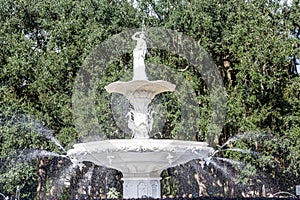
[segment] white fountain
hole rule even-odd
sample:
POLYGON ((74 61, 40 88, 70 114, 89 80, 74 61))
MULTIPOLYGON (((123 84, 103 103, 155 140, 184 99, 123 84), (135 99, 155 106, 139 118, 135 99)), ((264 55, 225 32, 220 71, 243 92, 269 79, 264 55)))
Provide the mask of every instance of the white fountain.
POLYGON ((176 86, 166 81, 161 80, 153 81, 148 80, 145 70, 145 57, 147 49, 146 39, 144 32, 137 32, 131 37, 138 42, 133 52, 134 59, 133 80, 126 82, 117 81, 112 83, 104 88, 110 93, 119 93, 125 95, 134 108, 128 113, 128 126, 132 132, 132 139, 118 139, 97 141, 75 144, 73 149, 69 150, 67 154, 71 159, 75 165, 79 164, 84 161, 88 161, 98 165, 116 169, 122 172, 123 176, 123 198, 140 198, 144 196, 155 198, 161 198, 161 193, 160 174, 164 169, 188 162, 194 159, 205 159, 213 152, 213 148, 209 147, 207 143, 203 142, 195 142, 178 140, 160 139, 150 139, 149 134, 152 128, 153 122, 153 117, 151 112, 148 107, 149 104, 156 95, 165 92, 170 92, 174 91, 176 86))

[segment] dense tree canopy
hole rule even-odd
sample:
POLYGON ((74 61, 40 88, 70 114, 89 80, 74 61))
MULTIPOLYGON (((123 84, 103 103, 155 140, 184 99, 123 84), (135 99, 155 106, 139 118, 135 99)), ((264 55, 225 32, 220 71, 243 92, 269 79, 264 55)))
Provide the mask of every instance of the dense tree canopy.
MULTIPOLYGON (((198 192, 198 187, 205 185, 206 189, 203 195, 236 196, 243 194, 235 187, 239 186, 244 192, 255 191, 261 192, 263 185, 268 192, 286 191, 294 193, 294 186, 300 182, 300 71, 296 70, 296 61, 300 56, 300 1, 295 0, 289 5, 280 1, 257 0, 253 1, 220 0, 164 1, 139 0, 135 1, 121 0, 42 0, 38 1, 30 0, 17 1, 11 0, 0 0, 0 70, 0 192, 14 194, 17 184, 21 189, 23 198, 42 199, 47 195, 56 195, 54 186, 71 193, 75 192, 84 173, 77 170, 75 174, 70 174, 71 186, 66 190, 58 181, 69 161, 55 156, 71 148, 74 143, 82 140, 82 133, 75 127, 72 109, 72 98, 74 82, 78 71, 90 53, 98 44, 123 31, 134 28, 140 28, 143 19, 146 27, 160 27, 179 31, 192 38, 211 55, 221 73, 227 94, 226 121, 216 140, 210 144, 218 148, 231 148, 248 150, 249 154, 244 154, 239 151, 220 151, 216 156, 244 162, 243 167, 225 166, 226 174, 213 168, 212 164, 204 167, 209 173, 205 173, 193 162, 185 166, 170 169, 163 172, 163 193, 198 192), (188 168, 199 177, 190 174, 185 177, 179 175, 188 168), (224 147, 222 145, 231 137, 233 141, 224 147), (236 189, 230 192, 229 187, 236 189)), ((199 124, 199 132, 195 132, 195 139, 202 141, 210 134, 209 130, 211 101, 209 97, 209 91, 197 69, 183 58, 165 51, 150 49, 146 61, 169 66, 183 76, 192 86, 196 94, 200 113, 199 124)), ((97 115, 98 121, 108 138, 124 138, 124 135, 113 120, 109 96, 103 93, 104 86, 125 76, 127 71, 132 69, 132 55, 126 54, 111 63, 97 84, 97 115)), ((172 94, 160 97, 157 101, 161 101, 166 112, 167 122, 161 135, 156 135, 157 138, 176 138, 178 133, 179 111, 180 104, 172 94)), ((110 186, 121 190, 119 172, 109 171, 110 186)), ((95 168, 94 179, 101 179, 107 171, 90 165, 95 168)), ((102 180, 92 186, 99 190, 106 183, 102 180)), ((221 165, 225 165, 224 161, 217 161, 221 165)))

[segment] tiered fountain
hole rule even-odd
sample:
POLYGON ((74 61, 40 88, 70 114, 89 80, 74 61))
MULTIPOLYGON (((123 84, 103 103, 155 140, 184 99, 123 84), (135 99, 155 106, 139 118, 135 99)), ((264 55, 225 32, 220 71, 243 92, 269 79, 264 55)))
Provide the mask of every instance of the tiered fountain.
POLYGON ((147 46, 144 32, 137 32, 131 37, 138 42, 133 52, 134 59, 133 80, 126 82, 117 81, 112 83, 104 88, 110 93, 119 93, 125 95, 133 107, 129 113, 128 126, 132 132, 132 139, 120 139, 97 141, 75 144, 73 149, 68 151, 68 156, 72 159, 75 164, 85 161, 91 162, 97 165, 109 167, 121 171, 123 175, 123 198, 140 198, 144 196, 156 198, 161 198, 160 174, 164 169, 188 162, 194 159, 202 159, 206 158, 213 152, 213 148, 209 147, 207 143, 164 139, 150 139, 149 134, 152 129, 153 122, 153 118, 148 106, 149 104, 156 95, 165 92, 170 92, 174 91, 176 86, 166 81, 161 80, 149 81, 145 71, 145 55, 147 50, 147 46))

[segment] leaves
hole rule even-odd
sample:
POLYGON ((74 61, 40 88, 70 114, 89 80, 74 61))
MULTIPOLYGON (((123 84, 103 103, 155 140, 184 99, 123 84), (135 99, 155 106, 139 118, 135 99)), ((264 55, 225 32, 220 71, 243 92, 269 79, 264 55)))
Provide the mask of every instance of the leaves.
MULTIPOLYGON (((187 134, 186 138, 204 141, 214 130, 220 136, 212 139, 218 147, 237 134, 245 132, 266 133, 267 137, 250 137, 245 140, 238 140, 231 144, 230 148, 241 148, 259 152, 259 158, 237 152, 225 152, 222 156, 247 162, 246 167, 240 173, 240 181, 246 184, 255 177, 258 188, 263 181, 269 183, 269 190, 285 190, 294 186, 299 180, 300 141, 299 134, 300 111, 299 91, 300 81, 299 76, 291 72, 294 67, 294 61, 299 55, 299 22, 299 1, 293 1, 291 5, 281 4, 277 1, 236 1, 232 0, 160 1, 138 0, 135 5, 132 1, 55 0, 27 1, 0 0, 0 64, 1 68, 0 79, 0 142, 0 159, 5 163, 21 149, 41 149, 61 153, 60 148, 35 131, 25 126, 15 123, 16 117, 22 115, 40 123, 51 132, 64 148, 69 149, 75 143, 83 139, 86 134, 75 128, 75 120, 80 120, 90 126, 91 132, 96 122, 102 129, 101 133, 94 132, 102 138, 122 138, 126 137, 112 116, 110 96, 105 95, 103 87, 107 84, 128 76, 127 71, 132 70, 132 55, 123 55, 110 63, 102 77, 95 85, 96 97, 96 110, 97 120, 93 121, 79 118, 73 119, 72 98, 75 78, 85 59, 98 44, 116 34, 131 28, 139 27, 143 18, 147 27, 158 26, 177 30, 191 37, 212 56, 221 74, 227 93, 227 114, 225 124, 221 132, 210 124, 210 118, 216 114, 211 112, 212 105, 210 92, 201 74, 183 57, 162 50, 151 49, 147 59, 147 65, 151 63, 168 66, 182 77, 176 84, 182 87, 182 91, 188 90, 187 83, 191 86, 196 100, 193 105, 187 105, 186 109, 198 111, 189 115, 192 118, 199 114, 199 120, 194 123, 188 120, 181 122, 181 100, 188 96, 181 94, 168 94, 157 98, 155 103, 163 103, 159 109, 166 115, 161 119, 166 121, 163 131, 154 137, 161 138, 183 138, 180 134, 187 134)), ((36 160, 21 166, 11 162, 6 168, 1 162, 0 191, 14 191, 14 185, 20 185, 24 194, 32 194, 30 198, 34 196, 32 188, 36 186, 38 168, 36 160)), ((159 72, 149 67, 149 74, 155 78, 159 72)), ((170 187, 176 187, 179 183, 173 180, 168 182, 170 187)), ((157 128, 162 127, 161 123, 158 119, 154 124, 157 128)))

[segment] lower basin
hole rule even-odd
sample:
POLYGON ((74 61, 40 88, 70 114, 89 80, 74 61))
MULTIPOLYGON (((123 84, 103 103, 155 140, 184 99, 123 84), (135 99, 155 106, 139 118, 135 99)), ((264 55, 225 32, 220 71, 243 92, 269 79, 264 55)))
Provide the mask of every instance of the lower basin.
POLYGON ((73 149, 69 150, 67 154, 71 157, 76 159, 77 162, 88 161, 92 162, 97 165, 104 166, 116 169, 123 173, 135 173, 137 174, 142 173, 157 172, 167 168, 182 164, 194 159, 203 159, 209 156, 213 152, 213 148, 209 147, 207 143, 203 142, 197 142, 177 140, 159 139, 114 139, 114 140, 92 141, 94 142, 81 143, 75 144, 73 149))
POLYGON ((214 149, 208 146, 208 144, 204 142, 197 142, 177 140, 159 139, 116 139, 112 140, 106 140, 75 144, 73 149, 69 150, 66 154, 70 157, 74 164, 79 163, 84 161, 88 161, 100 166, 103 166, 121 171, 123 175, 123 198, 139 198, 143 196, 149 196, 155 198, 160 198, 160 175, 163 170, 178 165, 183 164, 195 159, 204 159, 210 156, 214 149))

